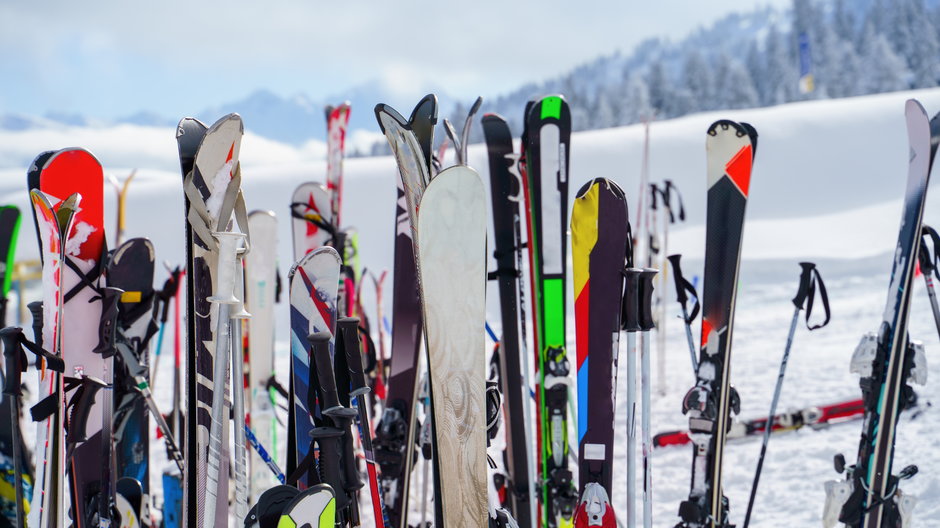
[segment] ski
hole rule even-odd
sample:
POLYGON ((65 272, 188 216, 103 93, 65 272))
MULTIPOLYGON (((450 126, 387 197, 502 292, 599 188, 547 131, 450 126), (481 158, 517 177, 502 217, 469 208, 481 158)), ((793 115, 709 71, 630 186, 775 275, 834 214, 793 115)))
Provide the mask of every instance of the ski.
MULTIPOLYGON (((793 431, 806 427, 813 429, 822 429, 828 426, 859 418, 864 414, 864 403, 860 398, 841 402, 818 406, 812 406, 776 414, 771 427, 771 434, 793 431)), ((726 438, 730 441, 764 434, 767 423, 767 417, 732 422, 726 438)), ((658 433, 653 438, 653 446, 657 448, 682 445, 691 443, 690 434, 687 430, 676 430, 658 433)))
POLYGON ((853 356, 853 372, 859 373, 865 412, 856 463, 846 469, 844 457, 836 456, 836 470, 845 474, 845 482, 827 482, 827 503, 824 521, 833 523, 832 517, 837 516, 839 521, 856 528, 882 528, 886 526, 909 526, 913 499, 899 490, 899 481, 912 476, 917 472, 916 466, 909 466, 894 475, 892 466, 898 416, 913 392, 909 381, 924 382, 915 373, 922 368, 923 353, 908 336, 910 302, 922 226, 926 194, 932 166, 940 138, 940 115, 930 119, 920 103, 913 99, 906 102, 905 113, 909 144, 908 175, 897 245, 894 253, 889 291, 881 325, 876 336, 866 336, 853 356))
POLYGON ((18 207, 10 205, 0 207, 0 260, 0 285, 0 324, 6 327, 7 317, 7 308, 15 262, 15 256, 22 215, 18 207))
POLYGON ((137 172, 135 168, 123 181, 119 181, 117 177, 113 175, 108 175, 108 181, 115 192, 116 206, 116 210, 114 243, 115 247, 119 246, 123 241, 126 224, 126 199, 130 183, 135 177, 137 172))
POLYGON ((567 441, 570 369, 566 348, 566 264, 567 240, 568 174, 571 116, 567 103, 562 96, 549 96, 527 104, 523 144, 525 152, 524 171, 525 204, 527 217, 530 283, 532 289, 534 350, 536 361, 537 424, 542 523, 551 528, 570 524, 577 502, 577 495, 568 461, 569 446, 567 441))
POLYGON ((383 413, 377 425, 374 444, 376 460, 379 465, 385 503, 391 526, 398 528, 407 528, 408 498, 415 443, 415 409, 418 402, 418 368, 423 327, 421 304, 418 290, 412 224, 416 191, 420 195, 429 180, 431 135, 437 118, 437 100, 432 94, 421 100, 407 120, 391 107, 381 104, 375 108, 376 117, 395 154, 398 165, 393 282, 391 333, 391 356, 387 381, 387 393, 383 413))
MULTIPOLYGON (((268 383, 275 375, 274 351, 275 347, 275 298, 277 286, 277 220, 274 213, 269 211, 253 211, 248 215, 249 231, 252 235, 252 250, 245 256, 245 308, 251 316, 246 325, 246 351, 248 402, 248 422, 259 443, 269 449, 276 461, 278 450, 277 424, 274 397, 268 383)), ((265 463, 256 452, 249 459, 250 477, 250 500, 255 500, 267 489, 277 484, 265 463)))
MULTIPOLYGON (((209 453, 212 402, 214 393, 225 386, 225 380, 214 379, 216 362, 229 353, 227 349, 216 349, 220 303, 212 303, 208 299, 216 293, 218 276, 219 245, 213 233, 226 232, 234 212, 240 228, 247 230, 247 220, 240 188, 241 176, 238 159, 243 129, 241 118, 236 114, 228 114, 208 128, 193 118, 184 118, 179 124, 177 132, 185 201, 187 248, 187 343, 185 432, 187 472, 184 476, 184 526, 205 527, 205 519, 213 519, 221 527, 228 515, 227 500, 217 500, 215 511, 206 511, 206 502, 210 492, 215 492, 220 497, 228 497, 228 472, 220 479, 218 490, 209 490, 208 471, 210 464, 228 468, 228 449, 224 448, 218 453, 209 453)), ((221 445, 225 447, 228 428, 222 428, 221 445)))
POLYGON ((720 119, 709 127, 706 138, 707 164, 707 208, 704 283, 702 299, 702 322, 701 343, 696 385, 688 391, 683 401, 683 412, 689 416, 689 426, 694 446, 690 498, 680 504, 679 513, 684 528, 717 528, 729 526, 727 498, 723 495, 722 482, 723 452, 732 410, 739 409, 737 396, 730 384, 732 332, 744 218, 757 135, 752 126, 720 119))
MULTIPOLYGON (((0 419, 10 419, 10 427, 0 427, 0 481, 9 484, 11 490, 18 479, 27 483, 26 503, 30 501, 34 475, 30 452, 22 442, 22 413, 20 396, 19 378, 14 379, 14 372, 4 369, 2 380, 4 393, 0 402, 0 419)), ((20 209, 11 205, 0 207, 0 272, 0 327, 5 327, 8 299, 14 263, 14 258, 21 219, 20 209)), ((0 496, 0 518, 5 517, 11 522, 17 522, 17 498, 4 492, 0 496)))
POLYGON ((366 395, 370 392, 363 369, 362 361, 363 357, 358 337, 359 329, 359 320, 352 318, 344 318, 339 320, 339 335, 342 339, 343 350, 338 350, 337 354, 344 354, 351 388, 349 395, 355 398, 359 421, 358 428, 358 433, 366 462, 374 517, 377 528, 385 528, 389 523, 382 498, 377 474, 372 441, 372 431, 366 395))
MULTIPOLYGON (((65 415, 64 372, 58 373, 49 368, 45 362, 37 368, 39 376, 39 402, 50 402, 44 417, 33 415, 37 425, 37 460, 33 494, 27 524, 32 527, 47 528, 63 526, 66 514, 64 485, 65 473, 65 448, 64 425, 65 415)), ((30 192, 42 260, 43 290, 42 317, 33 324, 42 328, 41 334, 36 337, 38 344, 52 351, 57 357, 62 358, 62 319, 64 299, 63 268, 67 257, 65 241, 71 236, 75 217, 81 198, 77 193, 68 197, 54 209, 46 195, 34 187, 30 192)), ((38 173, 35 181, 29 181, 38 185, 38 173)))
MULTIPOLYGON (((148 239, 134 238, 120 245, 112 254, 106 271, 107 285, 122 290, 118 306, 117 329, 117 340, 130 348, 135 366, 143 367, 144 380, 149 379, 149 341, 157 331, 156 316, 157 307, 153 285, 155 257, 154 247, 148 239)), ((117 479, 129 478, 139 483, 141 496, 140 506, 149 512, 150 480, 149 448, 150 426, 147 400, 139 388, 135 373, 121 355, 117 353, 114 370, 114 433, 115 443, 114 458, 117 479)), ((149 513, 137 510, 137 519, 149 517, 149 513)))
POLYGON ((530 453, 532 415, 528 361, 525 340, 524 314, 520 317, 522 283, 521 274, 522 243, 519 204, 523 193, 521 177, 517 168, 518 156, 513 153, 512 136, 506 120, 497 114, 486 114, 482 119, 482 126, 488 150, 491 200, 493 214, 494 252, 497 268, 489 277, 498 280, 502 333, 498 343, 499 353, 500 389, 504 398, 505 423, 507 427, 505 456, 509 479, 509 506, 521 528, 530 528, 535 523, 537 503, 534 476, 534 453, 530 453))
MULTIPOLYGON (((62 263, 62 276, 60 286, 63 290, 61 329, 62 356, 66 364, 65 377, 102 380, 112 367, 97 349, 101 319, 100 281, 106 247, 104 232, 103 197, 104 176, 101 165, 91 153, 78 147, 56 151, 46 159, 38 174, 39 188, 55 207, 75 192, 81 194, 80 208, 76 209, 72 234, 65 242, 66 256, 62 263)), ((72 509, 71 518, 77 527, 90 526, 94 518, 101 483, 102 425, 101 414, 94 414, 86 419, 70 421, 66 440, 69 452, 68 469, 72 509)), ((80 399, 88 399, 88 409, 102 414, 105 397, 99 390, 91 400, 90 391, 77 391, 66 397, 69 404, 84 404, 80 399)))
POLYGON ((425 325, 432 408, 432 429, 434 436, 436 526, 471 527, 487 526, 487 503, 486 423, 484 397, 486 379, 484 322, 485 318, 486 244, 485 198, 483 185, 477 173, 468 167, 458 165, 441 171, 427 187, 420 199, 416 229, 417 264, 425 325))
POLYGON ((311 251, 327 244, 332 239, 332 234, 329 229, 332 214, 329 191, 322 185, 315 182, 306 182, 298 186, 293 193, 291 207, 293 242, 293 253, 295 262, 311 251))
POLYGON ((334 226, 340 226, 340 214, 342 203, 343 175, 343 162, 345 143, 345 138, 350 115, 350 105, 347 101, 337 106, 327 106, 325 110, 327 125, 327 157, 326 188, 329 193, 331 215, 328 219, 334 226))
MULTIPOLYGON (((632 266, 631 236, 626 198, 621 188, 610 180, 598 178, 585 183, 577 193, 571 215, 572 268, 576 332, 579 469, 579 506, 591 504, 583 499, 585 494, 597 494, 596 490, 586 489, 592 483, 600 485, 608 497, 612 495, 612 479, 616 393, 616 378, 620 337, 624 276, 624 269, 632 266)), ((615 527, 616 521, 612 507, 608 502, 592 521, 601 520, 601 526, 615 527)), ((574 526, 589 526, 588 512, 580 507, 575 514, 574 526)))
MULTIPOLYGON (((310 355, 309 335, 314 332, 335 332, 337 294, 340 272, 340 257, 334 248, 322 247, 303 256, 289 272, 289 287, 291 332, 291 369, 290 416, 288 421, 287 466, 286 470, 289 475, 311 454, 311 433, 319 419, 314 390, 310 385, 311 371, 314 367, 310 355)), ((317 481, 312 468, 298 479, 298 487, 303 490, 317 481)))
POLYGON ((298 494, 284 506, 276 526, 280 528, 298 528, 302 527, 317 528, 334 528, 336 524, 336 501, 334 491, 328 484, 318 484, 298 494))

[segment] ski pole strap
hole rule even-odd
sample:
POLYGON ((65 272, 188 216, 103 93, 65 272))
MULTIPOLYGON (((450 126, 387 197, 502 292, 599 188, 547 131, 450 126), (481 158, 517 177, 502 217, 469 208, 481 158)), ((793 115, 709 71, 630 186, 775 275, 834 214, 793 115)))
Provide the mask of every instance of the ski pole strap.
POLYGON ((930 226, 924 224, 922 227, 922 236, 920 244, 920 250, 918 254, 921 271, 926 275, 933 274, 940 278, 940 256, 937 252, 940 247, 940 235, 930 226), (929 238, 933 247, 933 258, 931 258, 931 254, 927 244, 929 238))
MULTIPOLYGON (((21 374, 27 363, 24 348, 37 356, 37 364, 39 358, 44 359, 49 370, 60 373, 64 372, 65 366, 63 359, 48 352, 26 339, 25 335, 20 327, 8 327, 0 330, 0 337, 6 362, 5 376, 7 381, 4 385, 4 394, 15 397, 20 396, 20 386, 21 374)), ((57 410, 59 392, 57 390, 32 407, 30 411, 34 421, 42 421, 57 410)))
POLYGON ((55 372, 63 373, 65 369, 65 365, 63 359, 47 351, 40 346, 28 340, 21 327, 7 327, 0 330, 0 342, 2 342, 5 356, 9 349, 12 353, 18 349, 23 354, 22 361, 25 361, 25 357, 24 348, 32 353, 39 359, 43 359, 46 363, 45 367, 55 372))
POLYGON ((111 388, 104 381, 92 376, 84 376, 80 378, 65 378, 66 393, 77 386, 77 389, 66 407, 68 419, 66 426, 66 435, 70 452, 81 443, 87 440, 85 435, 86 427, 90 413, 95 402, 95 397, 98 391, 104 388, 111 388))
POLYGON ((801 310, 805 305, 806 313, 806 322, 807 326, 810 331, 824 327, 829 323, 831 315, 827 292, 823 281, 814 263, 808 262, 800 262, 801 269, 800 282, 798 291, 796 295, 792 300, 795 307, 801 310), (810 325, 809 321, 813 307, 817 289, 825 312, 825 318, 822 323, 814 325, 810 325))
POLYGON ((170 275, 165 282, 162 288, 158 291, 154 291, 155 299, 159 301, 160 322, 164 324, 168 321, 170 300, 174 298, 177 294, 181 277, 181 268, 178 266, 170 271, 170 275))
POLYGON ((683 201, 678 189, 671 180, 666 179, 665 182, 665 186, 663 192, 663 197, 666 208, 669 213, 670 223, 676 223, 676 216, 673 211, 672 202, 672 197, 674 192, 677 199, 679 209, 678 216, 679 221, 685 221, 685 214, 683 201))
POLYGON ((686 310, 690 294, 695 301, 692 310, 689 314, 686 322, 690 324, 695 319, 699 312, 700 306, 697 293, 693 285, 683 276, 680 264, 681 254, 675 254, 667 257, 672 266, 676 292, 677 296, 677 302, 686 310))
POLYGON ((289 398, 288 392, 276 379, 273 375, 266 380, 265 389, 267 390, 274 389, 279 395, 286 399, 289 398))
POLYGON ((486 426, 487 430, 487 445, 489 445, 490 441, 496 437, 500 422, 501 396, 498 387, 497 381, 486 381, 485 401, 486 417, 487 422, 486 426))
POLYGON ((299 212, 297 208, 302 207, 309 209, 310 207, 307 203, 301 202, 293 202, 291 205, 291 217, 304 220, 327 232, 333 238, 337 232, 337 228, 323 218, 319 212, 315 215, 306 215, 299 212))

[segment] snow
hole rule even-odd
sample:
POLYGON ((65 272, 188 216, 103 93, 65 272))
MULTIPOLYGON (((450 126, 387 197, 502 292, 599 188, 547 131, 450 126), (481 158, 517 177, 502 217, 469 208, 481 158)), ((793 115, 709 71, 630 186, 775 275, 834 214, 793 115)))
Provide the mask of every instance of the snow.
MULTIPOLYGON (((688 221, 670 232, 670 252, 683 252, 687 277, 700 274, 704 238, 705 130, 717 117, 749 121, 760 133, 747 216, 734 337, 732 380, 741 396, 741 417, 757 417, 767 412, 788 328, 799 271, 797 261, 814 260, 827 283, 834 318, 827 328, 810 333, 798 328, 780 401, 780 411, 859 397, 858 379, 848 368, 857 340, 878 326, 885 300, 906 178, 907 146, 903 115, 903 100, 917 96, 929 111, 940 110, 940 89, 835 100, 804 102, 768 108, 693 115, 652 124, 650 172, 654 181, 671 178, 683 193, 688 221)), ((183 200, 173 128, 122 125, 111 128, 66 128, 55 130, 0 131, 0 202, 18 204, 29 217, 23 176, 33 157, 43 150, 81 144, 97 154, 107 172, 122 175, 140 169, 127 197, 127 236, 150 236, 161 260, 173 265, 183 262, 183 200)), ((819 526, 823 507, 823 482, 836 478, 831 457, 840 451, 853 461, 862 425, 851 422, 819 431, 807 430, 772 437, 753 521, 759 526, 819 526)), ((247 134, 241 145, 243 188, 249 209, 269 209, 279 214, 279 268, 284 276, 291 263, 289 207, 291 192, 301 182, 325 178, 325 149, 312 146, 294 147, 247 134)), ((358 229, 361 263, 375 272, 392 267, 396 169, 392 157, 346 159, 342 218, 358 229)), ((924 403, 937 398, 936 382, 917 389, 924 410, 917 418, 906 412, 899 424, 895 469, 916 462, 921 472, 902 487, 919 498, 913 517, 918 526, 940 525, 940 458, 936 454, 939 414, 924 403)), ((589 178, 606 176, 620 183, 635 206, 641 165, 642 125, 574 134, 572 141, 569 197, 589 178)), ((652 432, 688 426, 680 410, 682 397, 694 382, 685 337, 674 301, 668 304, 665 393, 652 395, 652 432)), ((653 455, 654 524, 664 526, 675 524, 678 504, 689 495, 690 447, 658 449, 653 455)), ((726 454, 725 483, 733 523, 743 519, 760 442, 759 438, 730 443, 726 454)), ((925 342, 928 359, 940 345, 922 282, 915 283, 910 335, 925 342)), ((285 380, 289 352, 286 302, 278 305, 278 374, 285 380)), ((624 438, 616 445, 614 508, 625 512, 624 438)), ((168 408, 172 362, 164 358, 155 393, 162 408, 168 408)), ((32 227, 26 225, 19 240, 18 259, 38 258, 32 227)), ((487 182, 485 148, 472 144, 468 160, 487 182)), ((925 222, 940 225, 940 197, 928 194, 925 222)), ((489 291, 489 322, 498 322, 495 284, 489 291)), ((625 401, 626 361, 621 361, 619 402, 625 401)), ((164 460, 162 442, 151 441, 154 461, 164 460)), ((929 364, 930 380, 940 379, 940 361, 929 364)), ((108 192, 105 203, 110 219, 114 212, 114 196, 108 192)), ((390 315, 391 283, 386 283, 385 312, 390 315)), ((626 433, 622 411, 616 430, 626 433)), ((653 388, 661 385, 653 365, 653 388)), ((569 334, 572 354, 574 339, 572 323, 569 334)), ((660 358, 653 340, 653 362, 660 358)))

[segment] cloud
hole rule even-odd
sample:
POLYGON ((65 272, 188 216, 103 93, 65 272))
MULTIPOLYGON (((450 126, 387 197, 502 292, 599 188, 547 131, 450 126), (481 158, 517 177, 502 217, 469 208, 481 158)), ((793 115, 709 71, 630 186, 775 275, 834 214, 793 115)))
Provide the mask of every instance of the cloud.
MULTIPOLYGON (((105 1, 92 6, 63 0, 40 2, 0 2, 0 78, 14 80, 0 87, 0 110, 40 113, 50 110, 78 111, 100 117, 115 117, 143 110, 177 116, 237 98, 264 87, 282 95, 304 92, 315 98, 336 94, 379 75, 398 88, 415 80, 440 86, 457 96, 498 95, 526 82, 548 78, 598 55, 632 47, 643 38, 660 35, 678 36, 739 6, 732 0, 697 2, 674 0, 646 3, 612 0, 481 1, 459 4, 428 0, 399 2, 282 0, 268 3, 235 0, 228 2, 189 2, 170 0, 149 3, 105 1)), ((784 6, 790 0, 770 0, 784 6)))

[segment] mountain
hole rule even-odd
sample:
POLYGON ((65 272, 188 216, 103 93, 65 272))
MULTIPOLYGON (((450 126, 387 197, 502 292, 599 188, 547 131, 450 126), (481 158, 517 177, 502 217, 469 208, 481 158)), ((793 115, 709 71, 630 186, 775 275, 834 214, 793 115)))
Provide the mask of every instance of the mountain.
MULTIPOLYGON (((648 118, 664 119, 705 111, 754 108, 810 99, 836 98, 938 86, 940 82, 940 0, 794 0, 789 10, 764 6, 726 16, 675 41, 658 38, 648 39, 629 51, 615 50, 541 82, 531 82, 503 94, 485 94, 481 112, 501 113, 517 135, 522 131, 522 111, 527 100, 542 94, 563 93, 570 103, 574 130, 598 129, 633 124, 648 118), (799 90, 802 64, 800 35, 805 42, 815 89, 806 93, 799 90)), ((207 108, 196 115, 208 123, 229 112, 241 113, 249 131, 272 140, 297 146, 311 140, 325 141, 324 105, 351 101, 350 133, 355 139, 352 154, 387 152, 387 145, 379 135, 372 109, 377 102, 386 102, 406 115, 421 96, 436 92, 441 106, 440 118, 448 117, 459 127, 472 100, 455 101, 437 86, 414 87, 406 92, 373 79, 322 101, 301 93, 286 97, 262 88, 242 99, 207 108)), ((0 115, 0 130, 22 130, 49 127, 97 126, 105 123, 79 114, 51 113, 40 118, 15 114, 0 115)), ((142 111, 114 122, 148 126, 174 126, 178 118, 142 111)), ((471 142, 483 139, 479 127, 472 128, 471 142)))

